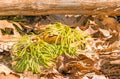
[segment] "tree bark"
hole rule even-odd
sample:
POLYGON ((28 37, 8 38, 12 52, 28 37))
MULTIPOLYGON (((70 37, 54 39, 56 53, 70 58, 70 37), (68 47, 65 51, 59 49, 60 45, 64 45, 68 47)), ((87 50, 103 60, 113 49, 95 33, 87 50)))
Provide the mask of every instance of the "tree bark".
POLYGON ((84 15, 82 14, 87 15, 120 15, 120 0, 0 0, 0 15, 37 15, 54 14, 79 14, 84 15))

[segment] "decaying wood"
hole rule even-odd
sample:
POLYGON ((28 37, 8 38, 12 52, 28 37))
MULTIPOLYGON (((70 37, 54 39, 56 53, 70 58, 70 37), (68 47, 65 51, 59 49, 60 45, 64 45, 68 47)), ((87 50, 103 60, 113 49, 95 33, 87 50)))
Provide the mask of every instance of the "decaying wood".
POLYGON ((97 15, 101 14, 108 15, 120 15, 120 0, 0 0, 0 15, 34 15, 51 14, 81 14, 92 15, 97 14, 97 15))

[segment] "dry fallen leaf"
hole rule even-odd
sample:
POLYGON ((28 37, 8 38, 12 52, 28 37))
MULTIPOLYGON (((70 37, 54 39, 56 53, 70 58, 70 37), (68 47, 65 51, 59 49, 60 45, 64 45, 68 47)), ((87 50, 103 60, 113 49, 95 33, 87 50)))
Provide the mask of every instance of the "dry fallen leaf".
MULTIPOLYGON (((0 29, 11 28, 13 29, 14 33, 15 36, 17 37, 21 36, 20 35, 17 31, 13 25, 13 23, 9 22, 6 20, 0 20, 0 29)), ((20 26, 17 22, 16 24, 19 26, 20 26)), ((2 34, 2 36, 3 36, 3 35, 2 34)))
POLYGON ((79 53, 78 55, 78 59, 77 57, 72 57, 67 55, 63 55, 60 57, 58 57, 59 60, 58 61, 56 65, 57 65, 57 67, 58 71, 64 75, 68 75, 72 78, 69 79, 78 79, 83 77, 86 73, 90 72, 94 72, 98 74, 102 74, 98 71, 99 69, 95 63, 97 63, 98 56, 96 55, 98 54, 92 53, 79 53))
POLYGON ((66 79, 68 78, 63 78, 65 77, 61 74, 55 69, 52 68, 50 69, 46 72, 40 74, 40 79, 66 79))
POLYGON ((103 35, 108 38, 111 36, 109 30, 107 30, 99 28, 99 31, 102 32, 103 35))
POLYGON ((14 26, 13 23, 16 24, 19 28, 21 28, 20 24, 15 22, 11 23, 13 22, 10 22, 6 20, 0 20, 0 49, 1 53, 3 50, 7 50, 8 51, 12 46, 21 36, 14 26), (5 32, 10 33, 12 30, 13 34, 8 35, 10 34, 3 34, 1 30, 5 30, 5 32))
POLYGON ((89 34, 93 34, 97 32, 99 30, 95 30, 91 27, 90 27, 84 31, 89 34))
POLYGON ((14 73, 13 71, 3 64, 0 64, 0 79, 19 79, 20 76, 14 73))
POLYGON ((16 75, 12 74, 6 75, 1 73, 0 75, 0 79, 21 79, 16 75))
POLYGON ((0 73, 3 73, 7 75, 11 73, 13 73, 13 71, 8 68, 8 67, 3 64, 0 64, 0 73))
POLYGON ((98 75, 94 73, 88 73, 85 75, 84 76, 82 79, 109 79, 104 76, 106 75, 98 75))
POLYGON ((20 75, 20 79, 39 79, 38 74, 33 74, 32 72, 28 71, 29 72, 24 72, 24 73, 20 75))
POLYGON ((116 60, 110 61, 110 64, 120 64, 120 59, 116 60))

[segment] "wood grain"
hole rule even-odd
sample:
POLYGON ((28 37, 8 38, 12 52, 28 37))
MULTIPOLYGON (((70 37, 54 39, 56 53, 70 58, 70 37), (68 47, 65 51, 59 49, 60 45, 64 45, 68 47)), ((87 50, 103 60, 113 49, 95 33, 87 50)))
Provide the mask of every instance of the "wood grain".
POLYGON ((0 15, 37 15, 54 14, 79 14, 84 15, 82 14, 87 15, 120 15, 120 0, 0 0, 0 15))

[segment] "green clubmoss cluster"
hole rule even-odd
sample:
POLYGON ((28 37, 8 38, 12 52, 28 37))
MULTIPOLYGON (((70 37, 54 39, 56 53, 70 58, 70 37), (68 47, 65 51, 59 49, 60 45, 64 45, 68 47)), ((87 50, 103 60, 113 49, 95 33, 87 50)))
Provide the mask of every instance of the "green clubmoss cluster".
POLYGON ((29 71, 33 71, 31 72, 36 73, 40 72, 41 69, 47 68, 54 64, 55 62, 55 57, 56 59, 59 55, 66 54, 71 55, 71 56, 75 55, 78 50, 84 50, 86 46, 87 42, 86 38, 90 38, 88 37, 90 36, 84 33, 80 33, 80 31, 75 29, 73 29, 66 25, 59 23, 55 23, 57 24, 49 25, 48 28, 39 35, 24 35, 13 47, 12 53, 15 61, 17 61, 15 65, 13 67, 16 71, 20 72, 29 71))
POLYGON ((40 72, 40 68, 46 67, 46 68, 50 66, 53 62, 53 60, 56 56, 54 55, 56 55, 54 51, 55 51, 55 49, 52 45, 47 43, 42 40, 36 35, 28 36, 30 35, 26 35, 22 37, 18 42, 18 43, 15 44, 12 51, 14 56, 14 60, 17 61, 17 62, 13 68, 17 71, 20 72, 31 70, 33 73, 37 73, 40 72))

